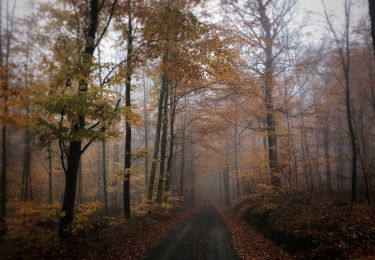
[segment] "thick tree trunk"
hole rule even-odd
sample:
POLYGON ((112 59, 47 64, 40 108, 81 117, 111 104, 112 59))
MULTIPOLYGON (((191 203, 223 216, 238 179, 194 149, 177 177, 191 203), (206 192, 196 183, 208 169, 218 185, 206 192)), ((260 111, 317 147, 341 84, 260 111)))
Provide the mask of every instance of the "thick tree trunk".
POLYGON ((169 86, 167 86, 166 89, 164 98, 163 113, 163 118, 162 125, 163 123, 162 132, 161 143, 160 160, 159 177, 157 191, 157 195, 156 199, 158 203, 162 203, 162 197, 164 188, 165 174, 165 167, 166 151, 167 143, 168 121, 168 104, 169 86))
POLYGON ((71 141, 69 144, 69 153, 67 157, 67 169, 65 173, 65 187, 62 211, 64 215, 61 217, 59 227, 59 235, 64 237, 67 233, 69 225, 73 220, 74 214, 74 206, 76 194, 77 179, 77 175, 80 162, 81 154, 81 141, 71 141))
MULTIPOLYGON (((73 221, 74 213, 74 206, 76 194, 78 170, 82 152, 81 150, 82 140, 74 140, 69 142, 69 147, 67 153, 67 168, 65 172, 65 190, 62 210, 65 215, 60 219, 59 230, 59 235, 62 236, 66 235, 68 230, 69 224, 73 221)), ((95 40, 97 31, 99 11, 99 5, 98 0, 91 0, 89 4, 89 17, 87 31, 85 37, 85 47, 82 54, 82 60, 83 68, 81 74, 84 78, 88 78, 91 74, 92 60, 96 45, 95 44, 95 40)), ((79 122, 75 123, 72 130, 74 134, 76 133, 81 129, 85 127, 85 119, 83 116, 79 116, 79 122)), ((82 80, 79 87, 80 91, 87 91, 87 81, 82 80)), ((78 93, 79 96, 81 93, 78 93)))

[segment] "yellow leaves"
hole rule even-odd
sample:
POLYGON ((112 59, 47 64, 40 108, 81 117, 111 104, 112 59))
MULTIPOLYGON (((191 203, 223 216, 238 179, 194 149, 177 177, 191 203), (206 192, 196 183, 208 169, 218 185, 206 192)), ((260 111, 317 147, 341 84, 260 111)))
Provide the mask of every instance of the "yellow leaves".
POLYGON ((133 109, 130 107, 123 107, 121 108, 121 112, 124 116, 125 114, 125 119, 132 127, 136 127, 141 125, 143 121, 141 115, 133 109))
POLYGON ((112 172, 110 176, 111 179, 114 180, 125 180, 123 179, 131 175, 136 175, 141 173, 141 171, 137 168, 126 168, 128 169, 115 168, 112 172))

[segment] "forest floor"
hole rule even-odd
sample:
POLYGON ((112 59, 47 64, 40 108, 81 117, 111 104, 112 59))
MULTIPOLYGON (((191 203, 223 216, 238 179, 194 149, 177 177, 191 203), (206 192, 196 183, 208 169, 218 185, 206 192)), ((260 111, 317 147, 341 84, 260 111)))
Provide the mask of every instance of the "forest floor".
MULTIPOLYGON (((17 212, 8 222, 9 231, 6 236, 0 238, 0 259, 141 259, 150 250, 159 244, 160 240, 167 235, 180 223, 189 218, 195 213, 196 209, 188 208, 154 207, 152 213, 144 213, 136 215, 130 220, 124 220, 118 217, 96 217, 84 220, 81 226, 65 239, 58 238, 56 230, 56 216, 52 216, 43 212, 45 206, 32 206, 28 204, 22 207, 26 209, 21 212, 17 212), (46 216, 42 220, 42 215, 46 216)), ((82 217, 78 213, 77 220, 82 217)), ((51 212, 51 208, 49 207, 47 212, 51 212)))
POLYGON ((238 214, 231 208, 220 206, 216 208, 218 208, 223 220, 232 236, 234 246, 237 251, 239 256, 243 259, 255 259, 253 260, 260 259, 264 260, 271 259, 293 259, 294 257, 286 252, 285 251, 252 227, 244 220, 240 218, 238 214))

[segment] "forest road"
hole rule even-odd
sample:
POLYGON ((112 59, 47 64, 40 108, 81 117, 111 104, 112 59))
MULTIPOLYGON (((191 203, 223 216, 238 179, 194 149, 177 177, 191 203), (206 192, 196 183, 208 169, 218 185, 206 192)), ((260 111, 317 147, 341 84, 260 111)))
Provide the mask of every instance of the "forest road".
POLYGON ((201 259, 214 260, 240 259, 237 254, 233 246, 230 233, 228 231, 217 210, 211 205, 207 205, 201 209, 186 221, 180 223, 167 237, 162 240, 160 244, 150 251, 144 258, 148 260, 152 259, 157 260, 165 260, 169 259, 178 260, 187 259, 192 260, 201 259))

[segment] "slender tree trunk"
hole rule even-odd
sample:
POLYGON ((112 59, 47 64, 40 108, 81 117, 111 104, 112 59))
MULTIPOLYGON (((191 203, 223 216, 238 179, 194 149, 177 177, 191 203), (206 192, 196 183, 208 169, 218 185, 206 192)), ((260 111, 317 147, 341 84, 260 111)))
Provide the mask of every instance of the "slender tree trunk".
POLYGON ((371 32, 373 48, 373 54, 375 58, 375 1, 373 0, 368 0, 369 2, 369 10, 371 25, 371 32))
POLYGON ((128 37, 127 58, 127 69, 128 67, 126 82, 126 106, 129 114, 126 119, 126 124, 125 147, 125 163, 124 168, 125 172, 124 185, 124 219, 130 219, 131 215, 130 200, 130 185, 131 153, 131 124, 130 120, 131 108, 131 86, 132 72, 131 65, 133 57, 133 28, 131 12, 131 2, 132 1, 128 0, 128 6, 129 10, 128 17, 129 15, 128 22, 128 32, 127 39, 128 37))
POLYGON ((31 138, 29 129, 27 128, 25 132, 24 158, 23 163, 23 176, 22 181, 21 198, 23 201, 27 201, 32 200, 32 196, 31 177, 31 152, 32 154, 31 147, 31 138))
POLYGON ((326 175, 327 189, 328 195, 331 199, 332 195, 332 190, 331 171, 330 161, 329 150, 329 128, 327 125, 324 130, 324 149, 326 164, 326 175))
MULTIPOLYGON (((119 157, 120 151, 120 147, 119 143, 116 142, 113 147, 113 170, 117 169, 120 161, 120 155, 119 157)), ((114 179, 111 184, 112 186, 116 187, 116 188, 113 193, 113 196, 111 200, 112 207, 117 208, 118 204, 118 190, 117 192, 118 181, 115 179, 114 179)))
POLYGON ((236 182, 237 197, 238 199, 241 198, 240 181, 239 177, 238 160, 238 128, 236 124, 234 127, 234 166, 236 182))
POLYGON ((173 90, 171 86, 170 95, 170 104, 171 108, 170 115, 170 135, 169 152, 167 164, 167 173, 165 185, 165 191, 168 192, 170 188, 171 179, 173 174, 173 168, 174 148, 174 137, 175 139, 174 132, 174 127, 175 117, 177 98, 176 100, 175 93, 177 85, 177 84, 176 82, 173 88, 173 90))
POLYGON ((184 180, 185 162, 185 129, 183 129, 182 132, 182 136, 181 140, 182 140, 181 154, 180 171, 180 185, 179 196, 182 197, 183 197, 184 185, 184 180))
POLYGON ((165 174, 165 167, 166 151, 167 143, 168 121, 168 104, 169 86, 166 87, 166 88, 164 100, 163 111, 163 119, 162 123, 163 125, 162 130, 161 145, 160 158, 159 181, 158 179, 157 195, 156 199, 158 203, 162 203, 162 196, 164 188, 165 174))
POLYGON ((195 157, 194 150, 194 146, 192 146, 191 156, 190 165, 190 181, 190 206, 195 206, 195 189, 196 181, 194 165, 194 155, 195 157))
POLYGON ((51 144, 50 142, 47 149, 48 157, 48 203, 51 204, 53 200, 52 182, 52 155, 51 148, 51 144))
POLYGON ((6 193, 7 187, 7 167, 8 169, 7 162, 8 162, 7 157, 7 128, 4 124, 2 127, 2 164, 0 184, 0 197, 1 195, 0 201, 1 205, 0 206, 0 235, 4 234, 5 232, 5 226, 6 206, 7 199, 6 197, 7 191, 6 193))
POLYGON ((99 142, 97 145, 97 188, 96 186, 97 192, 97 201, 101 201, 101 190, 100 186, 101 178, 101 152, 100 154, 101 149, 101 145, 99 142))
POLYGON ((144 143, 146 151, 144 160, 145 168, 144 167, 145 173, 145 186, 146 188, 148 184, 149 166, 149 159, 148 146, 149 148, 148 139, 149 132, 148 125, 148 117, 147 98, 147 94, 145 80, 143 76, 143 102, 144 120, 145 124, 144 125, 144 139, 145 143, 144 143))
POLYGON ((151 167, 150 177, 147 197, 149 201, 151 201, 153 196, 154 186, 155 177, 156 173, 157 162, 159 153, 160 139, 162 123, 162 115, 165 93, 166 89, 168 85, 168 81, 165 76, 162 76, 162 83, 160 93, 158 108, 157 124, 156 129, 153 157, 151 167))
POLYGON ((225 205, 230 205, 230 198, 229 179, 229 150, 228 152, 229 147, 228 140, 226 140, 225 151, 225 165, 223 171, 223 177, 224 189, 224 193, 225 205))
POLYGON ((107 180, 106 176, 107 174, 106 167, 107 169, 106 160, 106 144, 103 140, 102 145, 102 157, 103 167, 102 171, 103 187, 104 205, 105 214, 107 217, 108 213, 108 203, 107 186, 107 180))

